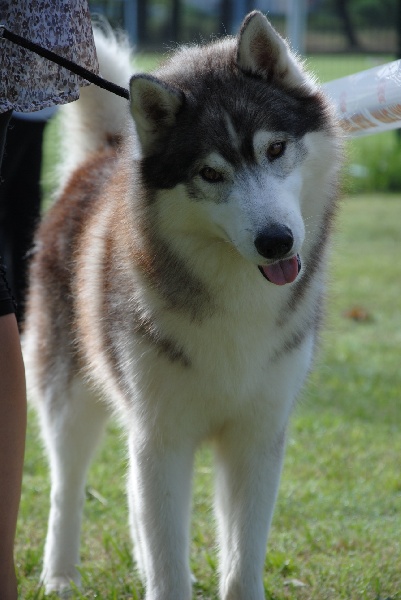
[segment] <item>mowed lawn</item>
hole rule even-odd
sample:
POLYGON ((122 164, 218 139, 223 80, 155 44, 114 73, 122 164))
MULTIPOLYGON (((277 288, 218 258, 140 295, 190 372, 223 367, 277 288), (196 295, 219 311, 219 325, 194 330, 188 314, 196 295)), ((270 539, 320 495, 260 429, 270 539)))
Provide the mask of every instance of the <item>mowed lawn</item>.
MULTIPOLYGON (((401 597, 401 431, 401 300, 401 194, 345 198, 339 216, 333 252, 327 320, 314 371, 293 416, 288 436, 288 447, 280 491, 269 542, 265 571, 266 597, 272 599, 394 600, 401 597)), ((83 591, 73 593, 72 598, 97 598, 106 599, 143 598, 143 591, 132 564, 125 495, 126 455, 123 434, 112 424, 89 476, 83 531, 82 556, 83 591)), ((35 416, 30 412, 24 482, 16 551, 21 597, 28 600, 44 595, 38 585, 48 510, 49 484, 45 458, 39 442, 35 416)), ((212 457, 206 447, 198 453, 194 492, 193 539, 191 565, 198 582, 194 585, 194 598, 217 599, 217 567, 212 506, 213 486, 212 457)))
MULTIPOLYGON (((266 598, 272 600, 401 600, 401 316, 401 194, 345 197, 341 207, 332 255, 326 322, 313 373, 294 413, 288 435, 288 447, 279 495, 269 542, 265 570, 266 598)), ((69 597, 111 600, 143 599, 143 590, 134 570, 127 520, 125 489, 126 457, 124 437, 120 429, 113 423, 90 473, 83 525, 82 556, 83 589, 69 597)), ((45 458, 38 437, 35 415, 30 411, 24 480, 16 552, 21 599, 30 600, 43 598, 39 581, 49 505, 49 482, 45 458)), ((194 587, 194 599, 217 600, 217 564, 212 507, 213 487, 212 455, 205 447, 198 453, 194 488, 191 566, 197 581, 194 587)), ((323 81, 350 73, 348 58, 335 60, 311 58, 309 63, 323 81)), ((382 160, 384 151, 395 158, 394 140, 389 133, 365 139, 372 162, 382 160)), ((46 173, 57 152, 56 124, 52 124, 46 145, 46 173)), ((159 57, 143 57, 141 69, 156 66, 159 57)), ((352 161, 360 163, 359 145, 350 152, 352 161)), ((355 70, 374 66, 364 58, 355 70)))

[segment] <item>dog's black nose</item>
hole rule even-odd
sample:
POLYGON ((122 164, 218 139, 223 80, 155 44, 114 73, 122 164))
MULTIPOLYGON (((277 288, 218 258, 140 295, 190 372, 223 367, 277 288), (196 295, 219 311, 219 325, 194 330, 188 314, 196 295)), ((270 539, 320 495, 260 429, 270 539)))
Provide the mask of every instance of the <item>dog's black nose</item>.
POLYGON ((270 259, 279 259, 289 253, 293 245, 294 240, 292 232, 287 226, 278 224, 273 224, 262 231, 258 234, 254 242, 256 248, 259 254, 265 258, 270 259))

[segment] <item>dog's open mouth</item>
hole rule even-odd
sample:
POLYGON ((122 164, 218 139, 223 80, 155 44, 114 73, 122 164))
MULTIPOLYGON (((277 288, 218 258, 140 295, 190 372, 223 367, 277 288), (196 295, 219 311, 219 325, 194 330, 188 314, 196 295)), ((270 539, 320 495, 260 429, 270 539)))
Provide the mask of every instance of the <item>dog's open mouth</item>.
POLYGON ((258 267, 263 276, 270 282, 279 286, 294 282, 301 269, 301 260, 298 254, 288 259, 284 259, 270 265, 258 267))

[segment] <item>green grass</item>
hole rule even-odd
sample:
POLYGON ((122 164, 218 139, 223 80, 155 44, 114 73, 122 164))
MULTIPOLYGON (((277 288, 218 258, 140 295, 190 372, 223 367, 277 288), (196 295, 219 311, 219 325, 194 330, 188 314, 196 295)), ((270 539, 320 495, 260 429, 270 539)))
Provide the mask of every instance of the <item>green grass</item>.
MULTIPOLYGON (((327 321, 314 371, 293 416, 283 477, 269 541, 265 573, 266 596, 268 600, 401 600, 400 539, 401 485, 399 470, 401 439, 399 434, 401 382, 400 359, 401 335, 401 303, 399 299, 401 263, 398 257, 401 241, 401 195, 367 195, 345 199, 341 210, 334 248, 327 321)), ((143 589, 134 572, 128 528, 125 493, 126 453, 120 430, 113 424, 90 474, 85 512, 82 551, 83 590, 74 592, 71 598, 143 599, 143 589)), ((16 550, 21 597, 27 600, 39 599, 44 596, 38 585, 48 509, 49 486, 46 464, 38 438, 35 416, 30 414, 24 482, 16 550)), ((191 567, 197 579, 193 597, 205 600, 217 598, 217 569, 212 509, 212 457, 206 447, 198 453, 194 489, 191 567)), ((348 145, 349 164, 362 166, 357 175, 346 174, 345 188, 350 191, 400 189, 399 144, 394 132, 353 141, 348 145)), ((323 81, 375 65, 371 59, 358 57, 358 64, 351 67, 347 57, 327 58, 310 57, 309 63, 323 81)), ((48 197, 52 188, 48 175, 57 151, 57 125, 55 121, 48 129, 45 151, 45 183, 48 197)), ((156 67, 158 55, 140 57, 140 69, 156 67)))
POLYGON ((321 55, 312 55, 307 57, 306 62, 307 67, 315 74, 322 83, 330 81, 372 68, 390 61, 394 60, 394 56, 386 55, 350 54, 328 55, 323 54, 321 55))
MULTIPOLYGON (((339 217, 339 226, 334 245, 327 322, 314 371, 293 416, 281 486, 268 547, 265 572, 266 597, 270 600, 401 600, 400 537, 401 493, 400 461, 401 383, 400 357, 401 339, 401 304, 400 300, 401 262, 398 257, 401 244, 401 196, 382 195, 345 198, 339 217)), ((113 424, 90 474, 85 512, 82 552, 83 591, 73 593, 72 598, 97 598, 106 599, 143 598, 143 590, 134 572, 128 528, 125 494, 126 453, 120 430, 113 424)), ((38 585, 48 509, 49 483, 43 454, 38 438, 34 415, 30 414, 23 490, 16 551, 21 597, 27 600, 43 598, 38 585)), ((217 599, 216 551, 212 513, 212 458, 206 447, 198 455, 195 481, 191 565, 198 582, 194 588, 194 598, 217 599)))

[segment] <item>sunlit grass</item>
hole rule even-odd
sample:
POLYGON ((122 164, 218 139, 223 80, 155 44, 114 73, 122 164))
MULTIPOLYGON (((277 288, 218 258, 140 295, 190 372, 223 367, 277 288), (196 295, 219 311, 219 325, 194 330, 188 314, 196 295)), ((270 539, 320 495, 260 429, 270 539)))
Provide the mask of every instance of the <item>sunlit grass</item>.
MULTIPOLYGON (((401 490, 400 464, 401 448, 400 424, 401 420, 401 304, 400 300, 401 262, 398 257, 401 244, 401 197, 381 195, 344 199, 334 246, 327 321, 316 363, 316 368, 294 413, 288 437, 288 448, 279 496, 268 546, 265 573, 266 598, 273 600, 395 600, 401 598, 400 542, 401 490)), ((113 424, 90 474, 85 512, 82 552, 83 591, 72 593, 72 598, 96 598, 107 599, 143 598, 143 589, 134 571, 128 527, 125 493, 126 452, 120 430, 113 424)), ((34 417, 30 414, 24 484, 17 542, 17 560, 22 599, 43 598, 38 585, 48 509, 48 478, 34 417)), ((191 566, 197 581, 194 587, 194 598, 217 600, 217 562, 212 508, 213 468, 211 453, 205 447, 197 457, 194 499, 191 566)))
MULTIPOLYGON (((338 232, 334 246, 327 321, 316 363, 316 368, 293 416, 288 438, 288 451, 266 559, 265 580, 266 597, 270 600, 401 600, 400 540, 401 480, 399 473, 401 407, 401 304, 400 299, 401 195, 372 196, 345 198, 340 214, 338 232)), ((89 477, 82 547, 83 590, 72 594, 71 598, 142 599, 144 592, 133 567, 125 497, 126 452, 120 430, 113 424, 89 477)), ((48 509, 48 476, 34 417, 30 414, 24 483, 17 543, 17 559, 22 599, 30 600, 43 598, 39 580, 48 509)), ((196 578, 194 598, 217 600, 217 565, 212 506, 213 465, 210 451, 205 447, 198 454, 194 487, 191 567, 196 578)), ((348 163, 366 168, 347 176, 346 188, 350 190, 398 189, 399 166, 399 143, 393 132, 351 142, 348 163)), ((323 81, 351 73, 346 56, 335 59, 312 57, 309 62, 323 81)), ((56 121, 48 127, 45 149, 45 191, 49 200, 51 187, 48 176, 58 151, 57 126, 56 121)), ((148 70, 157 66, 159 55, 144 55, 138 59, 138 69, 148 70)), ((361 58, 357 70, 374 66, 368 59, 361 58)))

